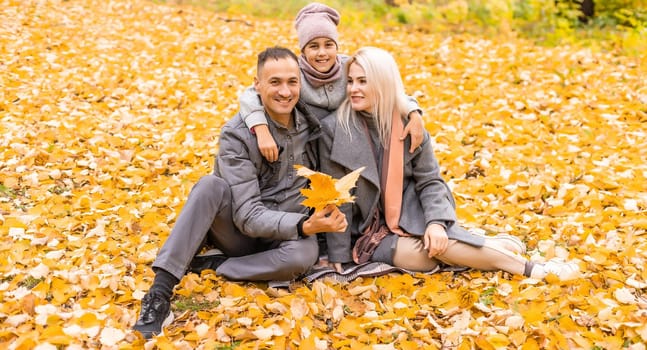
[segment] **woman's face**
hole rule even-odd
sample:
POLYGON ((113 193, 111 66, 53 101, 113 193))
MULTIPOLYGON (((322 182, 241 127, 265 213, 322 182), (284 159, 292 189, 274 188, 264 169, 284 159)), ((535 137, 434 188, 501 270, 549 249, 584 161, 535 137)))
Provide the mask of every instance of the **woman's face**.
POLYGON ((364 70, 360 65, 354 62, 349 67, 347 86, 347 94, 350 100, 352 109, 358 112, 362 111, 372 113, 373 109, 372 102, 374 93, 368 84, 364 70))
POLYGON ((337 45, 333 39, 323 37, 319 37, 312 40, 306 44, 303 50, 303 53, 308 63, 319 72, 325 73, 331 70, 336 61, 337 51, 337 45))

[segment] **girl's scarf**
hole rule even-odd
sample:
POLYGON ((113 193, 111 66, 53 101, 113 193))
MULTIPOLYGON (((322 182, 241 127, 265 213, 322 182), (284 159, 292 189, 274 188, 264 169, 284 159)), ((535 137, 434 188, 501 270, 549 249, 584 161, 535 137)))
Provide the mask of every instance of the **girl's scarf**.
POLYGON ((331 83, 342 77, 341 60, 338 54, 335 58, 335 62, 332 67, 328 72, 323 73, 318 71, 310 65, 303 54, 299 56, 299 65, 306 79, 313 87, 318 88, 326 84, 331 83))

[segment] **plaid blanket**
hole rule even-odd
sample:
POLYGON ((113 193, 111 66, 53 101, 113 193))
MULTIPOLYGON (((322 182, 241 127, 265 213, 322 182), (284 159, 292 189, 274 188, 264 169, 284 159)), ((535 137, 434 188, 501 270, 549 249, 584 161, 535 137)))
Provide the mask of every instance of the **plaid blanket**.
MULTIPOLYGON (((360 264, 350 264, 350 266, 345 266, 343 272, 338 272, 332 268, 327 266, 315 266, 297 280, 306 283, 311 283, 318 279, 323 279, 328 278, 340 282, 349 282, 359 277, 373 277, 385 275, 391 273, 405 273, 412 274, 419 273, 380 262, 367 262, 360 264)), ((433 270, 423 274, 430 274, 448 271, 458 272, 467 270, 469 269, 464 267, 444 266, 438 266, 433 270)), ((271 281, 268 287, 279 288, 288 288, 292 281, 271 281)))

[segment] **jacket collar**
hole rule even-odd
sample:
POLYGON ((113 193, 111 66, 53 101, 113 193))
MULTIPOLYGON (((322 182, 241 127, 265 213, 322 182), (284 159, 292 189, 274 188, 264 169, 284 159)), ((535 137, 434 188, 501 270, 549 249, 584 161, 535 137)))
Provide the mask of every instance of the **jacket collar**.
MULTIPOLYGON (((303 102, 299 101, 294 108, 292 113, 292 117, 294 121, 294 126, 297 130, 301 128, 301 124, 305 122, 309 130, 310 135, 309 136, 308 141, 311 141, 317 139, 321 136, 321 125, 319 121, 310 111, 307 106, 303 102)), ((268 127, 273 135, 275 133, 274 129, 276 129, 278 125, 276 122, 272 121, 270 117, 265 110, 265 116, 268 122, 268 127)))
POLYGON ((304 117, 309 128, 310 134, 309 140, 317 139, 321 136, 322 128, 319 119, 315 117, 306 104, 301 101, 298 101, 295 107, 295 113, 300 114, 304 117))
POLYGON ((350 135, 338 122, 335 128, 334 137, 330 156, 331 160, 349 169, 353 170, 366 165, 366 167, 359 175, 373 184, 379 189, 380 180, 377 165, 374 159, 373 150, 363 125, 363 121, 355 120, 350 123, 350 135))

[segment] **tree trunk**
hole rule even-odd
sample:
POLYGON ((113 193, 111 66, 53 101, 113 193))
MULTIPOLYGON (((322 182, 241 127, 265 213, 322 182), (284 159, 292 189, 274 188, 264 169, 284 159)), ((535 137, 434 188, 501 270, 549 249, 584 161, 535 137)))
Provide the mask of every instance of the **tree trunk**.
POLYGON ((580 9, 583 15, 579 17, 580 21, 587 21, 592 18, 593 18, 594 14, 594 0, 583 0, 580 4, 580 9))

